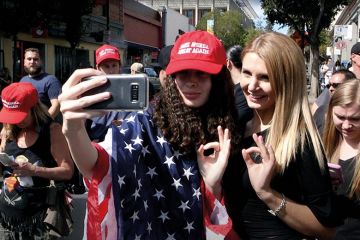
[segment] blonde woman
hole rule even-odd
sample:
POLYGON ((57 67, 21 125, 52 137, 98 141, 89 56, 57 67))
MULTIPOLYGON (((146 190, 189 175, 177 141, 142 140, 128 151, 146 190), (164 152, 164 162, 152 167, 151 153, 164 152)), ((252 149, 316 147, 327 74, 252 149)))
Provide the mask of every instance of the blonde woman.
MULTIPOLYGON (((341 166, 343 175, 343 182, 337 188, 338 195, 346 195, 356 204, 360 206, 360 163, 359 159, 360 141, 360 84, 358 80, 354 79, 346 82, 339 86, 331 99, 327 116, 324 135, 324 141, 325 149, 331 163, 339 164, 341 166)), ((350 217, 345 220, 345 224, 337 229, 336 239, 354 239, 360 237, 360 220, 354 217, 360 218, 359 211, 355 208, 350 208, 351 203, 341 205, 349 208, 342 210, 350 217)))
MULTIPOLYGON (((235 230, 245 239, 302 239, 318 237, 324 239, 331 238, 335 231, 333 227, 337 225, 337 216, 333 209, 333 200, 331 183, 320 138, 314 125, 307 100, 305 68, 303 55, 300 49, 293 40, 283 34, 275 33, 265 33, 252 41, 244 48, 241 56, 242 64, 240 83, 249 107, 253 109, 254 117, 247 123, 243 143, 238 147, 243 149, 243 158, 237 158, 230 159, 222 182, 222 189, 224 193, 228 211, 233 220, 235 230)), ((213 186, 219 192, 220 186, 213 186)))

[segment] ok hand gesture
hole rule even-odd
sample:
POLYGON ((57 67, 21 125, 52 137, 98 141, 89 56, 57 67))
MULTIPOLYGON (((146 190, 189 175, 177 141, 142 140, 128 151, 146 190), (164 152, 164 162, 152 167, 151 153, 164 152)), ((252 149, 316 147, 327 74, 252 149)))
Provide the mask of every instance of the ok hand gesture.
POLYGON ((217 131, 218 129, 219 142, 211 142, 204 145, 201 145, 197 151, 197 158, 199 169, 204 181, 207 188, 213 193, 215 197, 220 198, 222 189, 221 185, 221 181, 225 170, 228 163, 228 159, 230 154, 230 134, 228 129, 223 130, 221 126, 218 126, 217 131), (204 154, 206 150, 210 150, 213 149, 213 153, 209 155, 204 154))

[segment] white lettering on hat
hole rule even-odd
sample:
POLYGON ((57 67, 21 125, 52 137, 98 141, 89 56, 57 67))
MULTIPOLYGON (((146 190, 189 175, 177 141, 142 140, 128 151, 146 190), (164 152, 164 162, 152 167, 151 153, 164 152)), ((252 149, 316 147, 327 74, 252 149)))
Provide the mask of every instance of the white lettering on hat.
POLYGON ((100 51, 99 55, 100 57, 105 55, 108 54, 116 54, 114 49, 104 49, 100 51))
POLYGON ((10 109, 15 109, 20 107, 21 103, 16 101, 14 102, 9 102, 3 99, 2 100, 3 106, 10 109))
POLYGON ((178 54, 183 54, 190 53, 192 49, 193 48, 185 48, 183 49, 179 49, 178 54))
POLYGON ((209 53, 209 47, 207 44, 196 42, 185 42, 187 43, 183 43, 179 48, 178 53, 179 55, 184 54, 191 53, 200 54, 204 54, 208 55, 209 53))

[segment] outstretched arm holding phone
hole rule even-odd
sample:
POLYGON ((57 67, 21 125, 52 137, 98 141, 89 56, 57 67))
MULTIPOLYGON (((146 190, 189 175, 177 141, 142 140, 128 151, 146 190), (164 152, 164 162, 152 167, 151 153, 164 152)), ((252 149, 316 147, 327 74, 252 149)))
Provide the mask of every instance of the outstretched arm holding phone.
POLYGON ((94 69, 81 69, 75 71, 66 82, 63 86, 62 93, 59 97, 59 101, 61 105, 61 111, 63 115, 63 124, 62 129, 67 141, 73 158, 77 166, 84 176, 91 178, 92 176, 92 170, 97 160, 98 155, 96 149, 93 147, 86 131, 84 123, 86 119, 104 114, 104 111, 94 111, 84 110, 84 108, 94 103, 102 101, 109 98, 111 93, 105 92, 90 96, 81 97, 82 94, 88 90, 106 83, 107 80, 104 74, 104 78, 95 78, 92 80, 82 82, 81 80, 86 77, 98 75, 103 75, 103 73, 94 69))

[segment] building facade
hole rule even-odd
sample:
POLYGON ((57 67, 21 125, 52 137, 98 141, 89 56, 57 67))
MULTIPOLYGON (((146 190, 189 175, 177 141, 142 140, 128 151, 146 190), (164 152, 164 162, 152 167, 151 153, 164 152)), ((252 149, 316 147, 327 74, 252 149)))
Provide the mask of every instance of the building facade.
POLYGON ((162 23, 161 16, 159 12, 136 1, 124 1, 124 41, 126 46, 125 51, 125 56, 123 65, 130 65, 134 62, 140 62, 147 66, 157 61, 157 58, 159 50, 162 46, 162 23))
POLYGON ((251 6, 248 0, 170 0, 139 0, 137 1, 156 9, 161 10, 163 7, 170 8, 177 11, 181 14, 188 17, 190 25, 196 26, 198 22, 205 14, 214 10, 215 9, 222 11, 236 10, 242 12, 242 19, 239 19, 245 28, 253 26, 253 20, 258 17, 256 13, 251 6))
POLYGON ((65 35, 66 27, 64 22, 58 21, 49 22, 46 26, 39 25, 28 29, 17 34, 15 39, 3 33, 0 28, 0 68, 9 68, 13 81, 17 81, 25 74, 23 68, 24 50, 30 47, 39 48, 44 68, 47 73, 54 74, 63 84, 75 68, 95 67, 95 51, 102 43, 107 42, 116 46, 120 49, 122 54, 125 46, 123 39, 123 0, 108 0, 109 5, 100 2, 93 7, 91 15, 83 16, 84 27, 81 39, 78 45, 75 49, 70 49, 70 44, 66 39, 65 35))
POLYGON ((337 18, 332 27, 333 27, 332 31, 334 38, 333 45, 328 54, 329 55, 333 55, 335 60, 338 59, 344 63, 349 62, 350 58, 350 52, 352 47, 356 42, 360 42, 360 1, 352 0, 339 14, 337 18))

